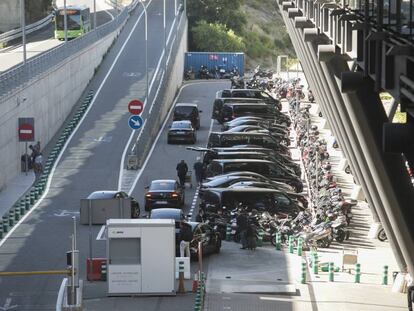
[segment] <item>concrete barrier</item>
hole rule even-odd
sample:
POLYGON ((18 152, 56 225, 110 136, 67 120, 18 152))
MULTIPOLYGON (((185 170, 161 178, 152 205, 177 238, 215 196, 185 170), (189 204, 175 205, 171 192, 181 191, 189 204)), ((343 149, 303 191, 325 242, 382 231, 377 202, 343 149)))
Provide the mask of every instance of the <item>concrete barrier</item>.
POLYGON ((17 118, 22 117, 35 117, 35 139, 42 142, 42 146, 46 145, 57 132, 62 125, 82 94, 86 85, 95 74, 95 70, 100 64, 104 56, 119 33, 119 28, 102 39, 73 55, 41 75, 21 89, 0 100, 0 105, 2 112, 0 116, 0 163, 8 163, 0 166, 0 192, 6 184, 16 176, 20 170, 20 158, 24 151, 24 144, 18 142, 17 127, 17 118))

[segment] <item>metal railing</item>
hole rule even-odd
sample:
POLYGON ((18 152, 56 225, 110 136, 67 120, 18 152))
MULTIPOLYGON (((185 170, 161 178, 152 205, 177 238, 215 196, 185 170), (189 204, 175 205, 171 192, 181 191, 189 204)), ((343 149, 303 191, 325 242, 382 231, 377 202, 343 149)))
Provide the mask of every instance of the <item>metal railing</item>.
POLYGON ((17 89, 23 86, 31 80, 55 66, 71 56, 77 53, 83 49, 100 40, 117 29, 126 22, 129 15, 129 7, 123 9, 121 13, 113 20, 96 28, 96 30, 89 32, 82 36, 39 54, 27 60, 26 64, 22 63, 0 74, 0 104, 2 97, 6 96, 17 89))
MULTIPOLYGON (((50 14, 44 18, 43 19, 31 24, 26 26, 25 29, 26 34, 29 34, 42 28, 48 25, 52 20, 54 15, 50 14)), ((3 44, 15 39, 19 38, 23 35, 22 34, 21 28, 19 28, 0 34, 0 44, 3 44)))

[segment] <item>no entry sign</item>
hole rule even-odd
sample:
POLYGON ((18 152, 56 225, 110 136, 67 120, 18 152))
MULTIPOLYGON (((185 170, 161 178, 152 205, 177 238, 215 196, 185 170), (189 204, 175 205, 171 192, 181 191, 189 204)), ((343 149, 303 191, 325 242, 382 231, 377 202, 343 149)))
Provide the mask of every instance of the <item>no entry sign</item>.
POLYGON ((34 141, 35 134, 34 129, 34 118, 19 118, 18 121, 19 125, 18 127, 18 131, 19 141, 21 142, 25 142, 34 141))
POLYGON ((134 115, 140 115, 142 113, 144 105, 141 101, 137 100, 132 100, 128 105, 128 109, 131 114, 134 115))

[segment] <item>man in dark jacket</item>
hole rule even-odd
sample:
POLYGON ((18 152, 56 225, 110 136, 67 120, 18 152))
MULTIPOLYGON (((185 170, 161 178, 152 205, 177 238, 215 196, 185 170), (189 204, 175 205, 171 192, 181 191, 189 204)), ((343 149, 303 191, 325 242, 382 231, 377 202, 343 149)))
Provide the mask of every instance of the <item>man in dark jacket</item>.
POLYGON ((183 188, 185 184, 185 177, 188 171, 188 167, 185 161, 184 160, 180 160, 182 161, 178 163, 176 167, 177 173, 180 183, 180 184, 183 188))
POLYGON ((197 161, 195 162, 193 166, 195 173, 197 184, 199 186, 201 186, 201 183, 203 178, 204 166, 202 162, 201 162, 199 157, 197 157, 197 161))
POLYGON ((248 224, 248 220, 245 214, 244 213, 240 213, 237 217, 236 220, 238 228, 238 230, 240 234, 240 241, 242 245, 241 249, 246 249, 247 247, 247 234, 248 224))

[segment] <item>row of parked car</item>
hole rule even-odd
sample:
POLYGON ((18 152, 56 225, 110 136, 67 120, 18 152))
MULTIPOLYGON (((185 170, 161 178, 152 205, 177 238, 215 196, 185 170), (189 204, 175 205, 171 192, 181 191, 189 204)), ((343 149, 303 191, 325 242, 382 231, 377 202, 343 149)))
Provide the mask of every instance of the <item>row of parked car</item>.
POLYGON ((294 215, 307 208, 307 199, 301 193, 303 189, 303 183, 300 177, 301 171, 299 164, 292 160, 289 147, 290 143, 290 126, 291 122, 289 116, 281 112, 281 103, 267 91, 251 89, 229 89, 218 92, 213 104, 212 118, 218 121, 222 126, 222 132, 212 132, 209 137, 207 148, 193 147, 188 148, 196 151, 203 152, 203 162, 205 169, 205 179, 199 191, 201 199, 199 210, 200 218, 224 230, 223 221, 227 222, 231 220, 223 215, 231 211, 243 212, 260 211, 283 217, 294 215))

